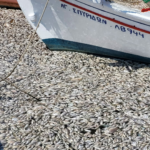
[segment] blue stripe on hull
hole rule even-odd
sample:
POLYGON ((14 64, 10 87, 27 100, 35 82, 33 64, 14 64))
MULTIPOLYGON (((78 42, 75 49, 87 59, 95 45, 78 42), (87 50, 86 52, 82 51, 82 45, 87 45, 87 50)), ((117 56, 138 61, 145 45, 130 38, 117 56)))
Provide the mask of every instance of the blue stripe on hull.
POLYGON ((149 63, 150 63, 150 58, 148 58, 140 56, 127 53, 117 51, 105 48, 94 46, 86 44, 79 43, 70 41, 62 40, 63 39, 58 39, 52 38, 54 39, 44 39, 43 41, 47 46, 50 50, 54 50, 67 51, 84 52, 84 53, 97 54, 105 56, 119 58, 131 60, 140 62, 149 63))

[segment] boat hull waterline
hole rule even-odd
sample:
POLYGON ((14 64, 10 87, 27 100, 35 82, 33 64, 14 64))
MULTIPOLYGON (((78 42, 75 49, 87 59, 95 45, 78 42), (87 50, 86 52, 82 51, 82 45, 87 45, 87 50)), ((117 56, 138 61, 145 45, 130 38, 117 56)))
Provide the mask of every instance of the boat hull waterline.
MULTIPOLYGON (((46 44, 51 50, 68 50, 98 54, 120 58, 133 60, 148 63, 150 63, 150 41, 149 43, 150 35, 150 12, 142 13, 136 10, 129 10, 117 4, 112 4, 105 2, 98 4, 91 1, 83 0, 56 0, 54 1, 50 0, 44 15, 37 32, 40 37, 46 44)), ((29 22, 32 26, 35 29, 41 14, 43 10, 47 0, 26 0, 26 2, 23 0, 18 0, 20 6, 29 22)))

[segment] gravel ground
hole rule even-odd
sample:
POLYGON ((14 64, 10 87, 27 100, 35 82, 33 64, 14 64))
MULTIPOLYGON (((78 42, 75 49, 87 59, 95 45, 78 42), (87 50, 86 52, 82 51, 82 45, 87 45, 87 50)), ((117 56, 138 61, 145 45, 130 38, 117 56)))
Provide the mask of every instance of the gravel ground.
MULTIPOLYGON (((0 82, 0 149, 21 150, 110 150, 150 150, 150 72, 150 65, 110 58, 101 57, 79 53, 71 52, 58 52, 48 50, 36 35, 32 44, 17 68, 7 81, 0 82), (14 84, 7 84, 11 81, 14 84)), ((12 69, 27 44, 29 36, 33 31, 20 10, 4 9, 0 9, 0 78, 4 78, 12 69)))
POLYGON ((143 0, 110 0, 112 1, 119 4, 132 8, 136 9, 140 9, 141 10, 143 8, 148 8, 148 5, 143 2, 143 0))

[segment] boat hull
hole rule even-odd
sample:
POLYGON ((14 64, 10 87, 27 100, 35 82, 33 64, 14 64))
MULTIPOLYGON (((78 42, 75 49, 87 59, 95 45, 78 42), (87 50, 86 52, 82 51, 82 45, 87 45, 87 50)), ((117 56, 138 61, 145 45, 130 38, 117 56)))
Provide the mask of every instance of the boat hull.
MULTIPOLYGON (((56 0, 54 1, 50 0, 50 1, 37 32, 40 37, 46 44, 51 50, 71 50, 80 52, 84 52, 98 54, 120 58, 129 59, 143 62, 150 63, 150 45, 149 41, 150 37, 150 18, 141 14, 137 11, 129 12, 131 11, 121 12, 116 9, 116 5, 112 5, 103 1, 103 4, 96 4, 92 2, 83 0, 56 0)), ((39 0, 27 0, 26 3, 29 9, 24 8, 24 0, 18 0, 19 3, 26 17, 35 30, 37 23, 44 8, 46 0, 41 1, 39 0), (34 21, 30 18, 31 14, 35 14, 35 19, 34 21)), ((121 9, 126 9, 122 7, 121 9)))
POLYGON ((0 0, 0 6, 7 7, 20 8, 18 4, 17 0, 0 0))
POLYGON ((150 63, 150 58, 144 57, 141 56, 128 53, 116 51, 114 50, 92 45, 80 43, 70 41, 59 39, 54 39, 50 38, 52 39, 46 39, 42 41, 47 45, 47 46, 50 50, 55 51, 71 51, 85 53, 100 55, 110 57, 118 58, 128 60, 138 61, 139 62, 150 63))

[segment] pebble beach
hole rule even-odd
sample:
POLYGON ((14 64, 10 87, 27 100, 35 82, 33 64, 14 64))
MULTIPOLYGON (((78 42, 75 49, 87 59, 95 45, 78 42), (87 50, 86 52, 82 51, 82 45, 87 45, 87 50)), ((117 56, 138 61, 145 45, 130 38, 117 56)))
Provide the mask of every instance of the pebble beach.
POLYGON ((5 80, 3 80, 12 70, 15 65, 26 48, 30 37, 34 31, 25 18, 21 10, 14 9, 0 8, 0 97, 0 150, 150 150, 150 65, 129 60, 124 60, 74 52, 64 51, 50 51, 37 35, 35 35, 28 50, 12 74, 5 80))

